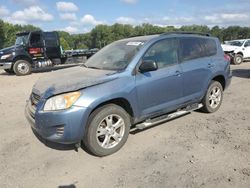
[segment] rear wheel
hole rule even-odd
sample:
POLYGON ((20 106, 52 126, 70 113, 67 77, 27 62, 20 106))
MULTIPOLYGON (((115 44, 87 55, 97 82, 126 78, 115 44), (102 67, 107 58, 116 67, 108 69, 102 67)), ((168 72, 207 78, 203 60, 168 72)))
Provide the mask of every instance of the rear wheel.
POLYGON ((9 74, 14 74, 14 70, 12 69, 4 69, 5 72, 9 74))
POLYGON ((243 56, 240 54, 235 54, 233 61, 233 64, 238 65, 242 63, 243 63, 243 56))
POLYGON ((119 150, 125 143, 128 137, 130 128, 130 118, 127 112, 121 107, 114 104, 109 104, 95 110, 90 116, 86 133, 83 139, 85 145, 90 152, 97 156, 104 156, 112 154, 119 150))
POLYGON ((26 60, 17 60, 14 65, 13 68, 14 71, 17 76, 22 76, 27 75, 31 73, 31 64, 26 60))
POLYGON ((202 101, 203 107, 202 106, 201 110, 207 113, 212 113, 216 111, 220 108, 222 102, 223 96, 223 89, 221 83, 217 81, 212 81, 207 91, 207 92, 202 101))

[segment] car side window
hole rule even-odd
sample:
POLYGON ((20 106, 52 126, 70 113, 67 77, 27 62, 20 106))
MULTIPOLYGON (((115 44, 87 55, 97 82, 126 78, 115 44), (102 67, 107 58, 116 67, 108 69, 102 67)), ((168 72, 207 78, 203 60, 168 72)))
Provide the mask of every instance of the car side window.
POLYGON ((181 38, 180 41, 180 57, 181 61, 186 61, 199 58, 212 56, 216 54, 217 52, 217 47, 216 43, 213 39, 199 38, 191 37, 187 37, 189 38, 181 38))
POLYGON ((216 54, 217 52, 217 46, 215 41, 211 39, 200 39, 201 45, 203 47, 204 53, 202 53, 203 55, 208 56, 212 56, 216 54))
POLYGON ((177 64, 178 60, 177 45, 178 45, 176 39, 172 38, 168 39, 166 39, 159 41, 150 47, 146 53, 143 57, 142 60, 150 60, 155 62, 158 64, 158 68, 161 68, 176 64, 177 64))
POLYGON ((180 41, 180 50, 181 48, 180 56, 182 61, 185 61, 194 59, 199 58, 203 56, 204 56, 204 51, 202 49, 202 45, 201 47, 200 42, 198 38, 181 38, 180 41))
POLYGON ((246 42, 244 46, 245 47, 250 47, 250 40, 246 41, 246 42))

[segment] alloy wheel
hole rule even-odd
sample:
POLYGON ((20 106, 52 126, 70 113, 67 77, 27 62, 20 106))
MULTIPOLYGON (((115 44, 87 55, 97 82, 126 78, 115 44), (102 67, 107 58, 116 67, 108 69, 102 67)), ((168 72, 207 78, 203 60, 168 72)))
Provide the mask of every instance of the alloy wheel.
POLYGON ((112 114, 105 117, 98 126, 96 133, 96 138, 98 143, 102 148, 109 149, 113 148, 117 145, 119 144, 123 137, 125 132, 125 124, 124 120, 121 116, 114 114, 112 114))
POLYGON ((222 95, 221 89, 217 86, 216 86, 212 88, 209 96, 209 106, 214 109, 218 107, 218 104, 219 106, 221 101, 222 95))

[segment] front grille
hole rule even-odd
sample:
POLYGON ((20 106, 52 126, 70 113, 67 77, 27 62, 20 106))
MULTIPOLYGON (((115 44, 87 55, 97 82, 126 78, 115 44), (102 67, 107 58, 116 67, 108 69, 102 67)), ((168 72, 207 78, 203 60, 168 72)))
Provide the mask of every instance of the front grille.
POLYGON ((35 119, 35 115, 36 107, 33 105, 29 105, 29 113, 32 118, 35 119))
POLYGON ((30 97, 29 108, 29 113, 32 118, 35 119, 35 114, 38 102, 40 101, 40 96, 34 93, 32 93, 30 97))
POLYGON ((40 96, 34 93, 32 93, 31 96, 31 104, 36 106, 40 100, 40 96))

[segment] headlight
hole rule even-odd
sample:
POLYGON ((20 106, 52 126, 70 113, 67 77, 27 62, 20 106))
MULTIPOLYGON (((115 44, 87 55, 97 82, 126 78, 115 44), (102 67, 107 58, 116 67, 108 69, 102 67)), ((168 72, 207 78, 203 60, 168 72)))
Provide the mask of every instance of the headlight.
POLYGON ((72 93, 68 93, 60 95, 59 95, 49 98, 46 102, 44 107, 44 111, 53 111, 67 109, 71 107, 77 100, 81 95, 81 93, 79 92, 70 92, 72 93))
POLYGON ((2 56, 1 55, 1 60, 4 60, 9 58, 13 55, 11 54, 7 54, 2 56))

